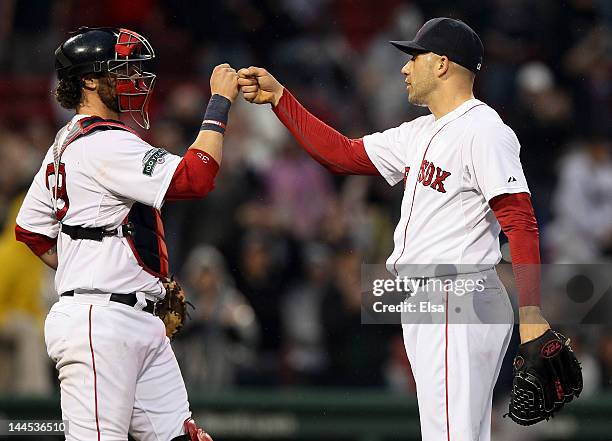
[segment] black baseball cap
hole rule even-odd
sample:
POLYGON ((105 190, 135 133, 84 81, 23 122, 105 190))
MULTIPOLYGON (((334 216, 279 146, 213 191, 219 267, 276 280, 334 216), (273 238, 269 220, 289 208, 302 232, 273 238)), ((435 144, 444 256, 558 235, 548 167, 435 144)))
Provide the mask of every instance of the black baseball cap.
POLYGON ((412 55, 431 52, 441 55, 445 55, 452 61, 476 73, 481 69, 484 50, 481 40, 474 30, 462 21, 444 17, 428 20, 420 29, 413 40, 407 41, 391 41, 390 43, 402 51, 412 55))

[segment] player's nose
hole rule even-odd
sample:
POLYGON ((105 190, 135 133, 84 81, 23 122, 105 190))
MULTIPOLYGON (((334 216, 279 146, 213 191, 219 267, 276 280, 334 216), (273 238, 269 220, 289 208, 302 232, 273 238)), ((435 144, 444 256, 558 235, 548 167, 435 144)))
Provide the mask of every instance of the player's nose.
POLYGON ((407 76, 408 74, 409 76, 409 71, 411 63, 412 60, 410 60, 402 67, 401 72, 402 74, 407 76))

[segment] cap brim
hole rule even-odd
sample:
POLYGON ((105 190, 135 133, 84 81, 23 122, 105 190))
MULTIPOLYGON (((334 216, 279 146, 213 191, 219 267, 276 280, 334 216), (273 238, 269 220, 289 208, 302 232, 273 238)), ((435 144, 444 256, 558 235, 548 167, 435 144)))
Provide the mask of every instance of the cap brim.
POLYGON ((408 54, 413 55, 421 53, 429 52, 428 50, 413 41, 390 41, 390 43, 398 49, 408 54))

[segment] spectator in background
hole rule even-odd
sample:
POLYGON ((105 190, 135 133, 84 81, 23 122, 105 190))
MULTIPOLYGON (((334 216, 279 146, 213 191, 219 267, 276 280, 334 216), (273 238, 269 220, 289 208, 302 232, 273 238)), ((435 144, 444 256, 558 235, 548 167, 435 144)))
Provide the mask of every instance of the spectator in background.
POLYGON ((265 233, 253 230, 247 232, 242 240, 236 275, 236 285, 239 291, 244 294, 252 306, 257 320, 261 325, 261 336, 258 348, 258 358, 254 364, 254 370, 248 382, 257 384, 274 385, 280 382, 281 327, 280 306, 284 293, 284 268, 283 263, 287 261, 284 257, 284 248, 282 240, 277 240, 265 233))
POLYGON ((357 71, 361 99, 367 102, 366 111, 373 127, 377 129, 385 127, 398 125, 405 121, 411 120, 427 113, 426 109, 415 106, 406 106, 406 98, 397 92, 401 79, 397 74, 406 61, 398 58, 397 54, 389 48, 387 42, 392 39, 409 40, 418 30, 424 21, 423 16, 418 6, 414 3, 403 2, 395 11, 391 25, 384 29, 369 41, 361 66, 357 71))
POLYGON ((549 226, 545 242, 550 251, 553 261, 561 263, 592 263, 609 259, 612 255, 612 152, 609 138, 591 137, 582 147, 569 153, 562 159, 560 171, 559 184, 555 192, 552 205, 555 216, 553 225, 549 226))
POLYGON ((195 310, 190 312, 191 317, 174 345, 175 352, 179 361, 187 387, 205 391, 216 390, 236 384, 241 370, 254 363, 254 350, 258 339, 259 329, 253 310, 241 293, 236 290, 226 268, 225 260, 218 250, 210 246, 202 245, 195 248, 188 257, 185 269, 189 300, 194 304, 195 310))
POLYGON ((566 335, 570 334, 573 336, 571 340, 572 349, 580 362, 583 376, 583 389, 580 396, 582 398, 590 398, 596 395, 601 388, 602 376, 602 367, 599 361, 594 354, 586 350, 585 343, 586 338, 590 335, 597 335, 599 329, 592 327, 588 327, 588 333, 584 333, 585 341, 575 329, 569 330, 562 333, 566 335))
POLYGON ((599 350, 598 354, 601 365, 602 380, 601 387, 608 390, 612 390, 612 329, 608 328, 603 334, 599 344, 599 350))
POLYGON ((574 105, 578 110, 575 115, 579 126, 588 133, 595 132, 605 129, 607 134, 610 135, 610 122, 612 118, 612 108, 610 104, 612 100, 612 87, 610 87, 610 73, 612 69, 612 28, 601 23, 597 23, 586 30, 586 35, 573 46, 565 55, 564 66, 573 81, 574 105))
POLYGON ((53 26, 58 13, 61 9, 61 2, 46 0, 31 0, 27 2, 16 0, 2 0, 0 4, 0 67, 11 71, 20 76, 25 72, 44 72, 49 68, 45 58, 40 56, 32 56, 32 54, 43 54, 52 53, 57 34, 53 26))
POLYGON ((288 292, 281 306, 281 312, 283 328, 283 342, 285 363, 288 369, 287 382, 291 384, 317 384, 323 371, 327 368, 327 357, 324 344, 326 338, 322 324, 322 302, 328 288, 330 273, 329 266, 332 256, 328 247, 320 243, 311 242, 304 245, 304 276, 288 292))
POLYGON ((515 130, 522 145, 521 156, 526 177, 530 185, 538 191, 532 191, 532 201, 540 223, 546 223, 550 216, 550 201, 555 183, 555 171, 553 167, 542 166, 558 156, 573 133, 572 103, 568 94, 557 86, 552 70, 542 62, 531 62, 521 66, 516 77, 517 92, 512 110, 509 114, 509 123, 515 130))
POLYGON ((12 201, 9 212, 0 236, 0 311, 0 390, 16 395, 21 394, 33 395, 38 394, 49 394, 51 390, 51 373, 43 337, 43 326, 46 310, 41 294, 44 281, 45 265, 24 245, 16 241, 14 236, 16 216, 25 195, 21 194, 12 201))
POLYGON ((278 154, 262 178, 265 184, 265 198, 269 205, 265 209, 272 211, 284 230, 288 231, 297 239, 303 240, 313 238, 316 234, 334 196, 329 174, 300 150, 291 145, 286 145, 278 154))
POLYGON ((402 334, 399 332, 390 339, 390 356, 385 368, 385 376, 388 389, 395 392, 399 391, 416 396, 416 383, 413 375, 411 366, 405 351, 402 334))
POLYGON ((392 189, 382 187, 383 181, 369 179, 363 176, 348 176, 340 189, 339 205, 335 205, 328 215, 325 231, 330 241, 338 243, 348 237, 357 249, 363 250, 365 263, 383 263, 392 250, 394 225, 389 215, 389 210, 386 206, 394 201, 393 197, 403 197, 400 185, 392 189))
MULTIPOLYGON (((176 86, 167 97, 164 109, 163 116, 166 120, 170 120, 175 127, 179 129, 181 143, 176 145, 188 145, 187 140, 193 139, 197 134, 197 128, 201 121, 201 109, 205 106, 206 102, 203 89, 197 84, 193 83, 184 83, 176 86)), ((172 152, 178 154, 183 154, 183 152, 172 152)), ((170 146, 171 144, 160 144, 170 146)))
POLYGON ((321 314, 326 342, 327 355, 330 362, 330 366, 326 383, 337 386, 379 387, 384 385, 384 371, 389 354, 390 345, 387 343, 388 337, 396 328, 391 326, 362 326, 361 321, 361 264, 363 260, 362 254, 353 250, 351 244, 344 244, 336 253, 334 258, 332 280, 321 305, 322 310, 321 314))

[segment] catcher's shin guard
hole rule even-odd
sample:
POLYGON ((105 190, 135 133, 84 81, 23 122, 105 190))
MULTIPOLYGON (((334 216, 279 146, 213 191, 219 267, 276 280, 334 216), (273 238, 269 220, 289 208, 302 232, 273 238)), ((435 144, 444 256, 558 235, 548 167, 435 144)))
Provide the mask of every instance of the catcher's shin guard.
POLYGON ((213 441, 210 435, 206 433, 203 429, 199 428, 196 423, 192 418, 188 418, 188 419, 184 421, 183 426, 186 433, 183 435, 178 436, 169 441, 213 441))

